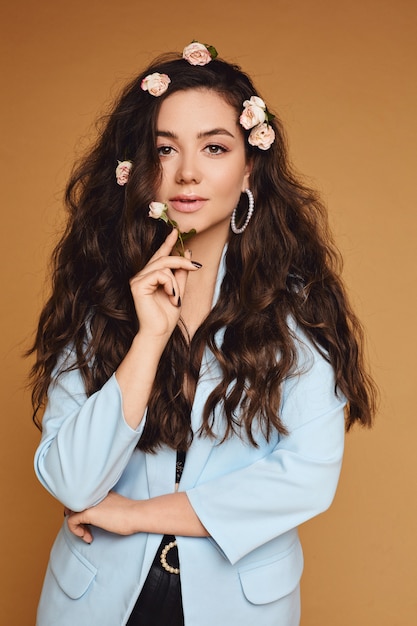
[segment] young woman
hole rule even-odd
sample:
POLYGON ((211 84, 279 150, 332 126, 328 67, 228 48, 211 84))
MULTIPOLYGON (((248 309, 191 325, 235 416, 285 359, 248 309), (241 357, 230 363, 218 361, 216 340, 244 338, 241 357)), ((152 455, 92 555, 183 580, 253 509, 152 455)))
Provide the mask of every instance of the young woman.
POLYGON ((300 616, 299 583, 304 563, 296 526, 326 509, 333 499, 341 467, 344 433, 355 421, 370 426, 374 405, 374 387, 363 366, 361 328, 350 308, 338 272, 338 257, 328 232, 324 210, 314 193, 299 182, 290 169, 281 124, 268 110, 248 77, 239 68, 216 58, 214 48, 194 42, 179 55, 161 57, 129 84, 105 122, 97 144, 75 170, 67 188, 68 227, 55 251, 52 295, 43 310, 34 347, 38 357, 33 369, 35 418, 38 408, 46 404, 35 468, 41 483, 65 506, 65 520, 53 547, 38 611, 38 626, 178 625, 297 626, 300 616))

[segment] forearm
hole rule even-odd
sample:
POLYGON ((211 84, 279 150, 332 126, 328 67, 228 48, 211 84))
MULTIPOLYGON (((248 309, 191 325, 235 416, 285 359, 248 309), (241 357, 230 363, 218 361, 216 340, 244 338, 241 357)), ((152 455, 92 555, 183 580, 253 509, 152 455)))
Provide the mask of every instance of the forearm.
POLYGON ((148 263, 130 282, 131 290, 139 323, 139 331, 132 343, 131 347, 116 373, 123 397, 123 410, 126 421, 132 428, 136 429, 143 417, 152 388, 160 358, 169 339, 178 322, 180 315, 181 297, 184 293, 189 271, 197 271, 202 265, 191 262, 188 251, 184 256, 170 255, 177 239, 178 231, 174 229, 148 263))
POLYGON ((161 496, 145 500, 133 500, 125 497, 115 492, 111 492, 102 502, 95 506, 78 513, 68 512, 68 525, 71 532, 80 537, 87 543, 93 541, 94 531, 89 526, 95 526, 120 535, 129 535, 140 532, 201 537, 209 535, 194 511, 185 493, 181 492, 161 496))
POLYGON ((166 337, 149 337, 140 333, 133 340, 131 347, 116 372, 116 377, 121 391, 123 412, 126 422, 132 429, 137 429, 144 416, 155 377, 159 361, 167 341, 166 337))
POLYGON ((201 537, 208 536, 208 532, 204 527, 193 509, 187 496, 184 492, 178 492, 136 502, 137 519, 138 525, 137 531, 142 532, 201 537))

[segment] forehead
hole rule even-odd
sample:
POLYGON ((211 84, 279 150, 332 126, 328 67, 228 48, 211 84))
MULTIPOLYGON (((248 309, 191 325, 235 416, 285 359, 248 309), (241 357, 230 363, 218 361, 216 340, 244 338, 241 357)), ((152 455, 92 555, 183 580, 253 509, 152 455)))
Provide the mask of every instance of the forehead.
POLYGON ((207 126, 216 125, 231 125, 235 127, 238 121, 238 114, 232 105, 226 101, 222 95, 215 91, 202 88, 179 91, 174 93, 165 98, 161 105, 157 120, 157 126, 160 128, 167 124, 171 125, 185 123, 189 125, 197 124, 207 126))

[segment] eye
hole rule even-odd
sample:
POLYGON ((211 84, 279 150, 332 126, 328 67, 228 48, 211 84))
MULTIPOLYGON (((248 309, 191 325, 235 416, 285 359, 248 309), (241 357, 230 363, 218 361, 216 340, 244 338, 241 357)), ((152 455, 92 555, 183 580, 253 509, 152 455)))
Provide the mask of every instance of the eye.
POLYGON ((207 146, 206 145, 205 150, 211 155, 217 155, 222 154, 228 151, 225 147, 222 146, 217 144, 211 144, 207 146))
POLYGON ((173 152, 173 148, 170 146, 159 146, 158 148, 157 146, 157 151, 160 156, 170 156, 173 152))

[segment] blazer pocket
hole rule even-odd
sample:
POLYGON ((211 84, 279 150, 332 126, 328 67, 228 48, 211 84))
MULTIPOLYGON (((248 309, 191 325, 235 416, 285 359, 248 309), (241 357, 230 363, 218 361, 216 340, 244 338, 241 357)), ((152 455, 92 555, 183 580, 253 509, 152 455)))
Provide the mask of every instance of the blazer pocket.
POLYGON ((78 599, 86 592, 97 573, 97 569, 80 553, 70 544, 64 534, 63 528, 57 538, 52 548, 50 558, 50 566, 56 580, 62 591, 72 599, 78 599))
POLYGON ((303 555, 301 546, 299 540, 285 552, 263 561, 255 566, 252 564, 247 566, 239 571, 239 575, 243 591, 247 599, 254 604, 266 604, 282 598, 292 592, 297 586, 300 580, 303 569, 303 555))

